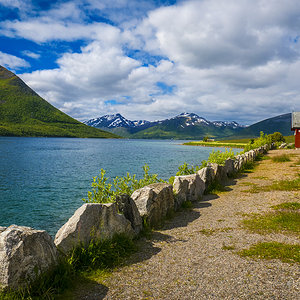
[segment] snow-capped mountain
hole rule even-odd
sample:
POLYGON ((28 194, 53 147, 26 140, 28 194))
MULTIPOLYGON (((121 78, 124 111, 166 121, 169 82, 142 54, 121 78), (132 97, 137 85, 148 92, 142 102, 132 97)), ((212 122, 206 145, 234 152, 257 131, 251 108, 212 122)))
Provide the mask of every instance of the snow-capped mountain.
POLYGON ((132 121, 125 118, 120 114, 118 113, 114 115, 105 115, 101 117, 93 119, 83 122, 85 124, 93 127, 102 128, 111 128, 109 129, 122 127, 125 128, 129 128, 138 127, 146 124, 151 122, 144 120, 138 120, 132 121))
POLYGON ((238 124, 238 123, 234 121, 230 122, 226 121, 214 121, 212 122, 215 126, 220 127, 227 127, 238 128, 242 128, 246 127, 246 126, 238 124))
POLYGON ((127 119, 118 113, 113 115, 105 115, 101 117, 89 120, 84 122, 85 124, 93 127, 102 128, 110 128, 108 129, 124 127, 125 128, 129 128, 142 127, 146 124, 148 128, 158 124, 165 124, 170 122, 174 123, 174 121, 178 121, 181 127, 193 126, 197 125, 212 126, 219 127, 242 128, 246 126, 240 125, 236 122, 218 121, 211 122, 202 117, 201 117, 194 113, 188 113, 184 112, 172 118, 159 121, 152 122, 144 120, 136 120, 132 121, 127 119))

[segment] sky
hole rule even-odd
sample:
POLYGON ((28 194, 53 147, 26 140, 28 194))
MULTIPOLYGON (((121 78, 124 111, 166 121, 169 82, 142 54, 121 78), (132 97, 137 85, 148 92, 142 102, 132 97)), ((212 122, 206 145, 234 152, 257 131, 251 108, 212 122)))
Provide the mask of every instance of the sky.
POLYGON ((178 0, 76 0, 72 1, 22 0, 0 0, 0 64, 14 72, 42 97, 59 109, 81 121, 109 114, 120 113, 128 119, 162 120, 184 112, 192 112, 211 121, 236 121, 246 126, 267 118, 294 111, 300 111, 300 0, 178 0))

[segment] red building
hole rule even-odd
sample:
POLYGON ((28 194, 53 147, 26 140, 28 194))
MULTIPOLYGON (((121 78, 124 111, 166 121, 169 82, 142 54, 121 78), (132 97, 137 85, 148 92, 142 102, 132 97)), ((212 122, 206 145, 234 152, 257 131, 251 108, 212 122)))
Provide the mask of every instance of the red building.
POLYGON ((295 133, 295 148, 299 148, 300 150, 300 112, 293 112, 292 115, 292 126, 291 131, 292 129, 295 133))

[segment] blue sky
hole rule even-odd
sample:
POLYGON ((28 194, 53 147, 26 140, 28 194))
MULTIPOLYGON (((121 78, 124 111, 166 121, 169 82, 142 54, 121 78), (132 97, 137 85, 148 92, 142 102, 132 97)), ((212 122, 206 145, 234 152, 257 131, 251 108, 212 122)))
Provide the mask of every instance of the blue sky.
POLYGON ((130 119, 146 119, 151 120, 169 118, 184 111, 196 113, 210 120, 238 121, 243 124, 249 124, 279 114, 300 110, 299 92, 300 58, 299 38, 300 34, 300 2, 296 0, 277 1, 273 0, 193 0, 187 1, 155 0, 100 0, 50 1, 0 0, 0 64, 15 72, 31 87, 53 105, 77 119, 84 120, 118 112, 130 119))

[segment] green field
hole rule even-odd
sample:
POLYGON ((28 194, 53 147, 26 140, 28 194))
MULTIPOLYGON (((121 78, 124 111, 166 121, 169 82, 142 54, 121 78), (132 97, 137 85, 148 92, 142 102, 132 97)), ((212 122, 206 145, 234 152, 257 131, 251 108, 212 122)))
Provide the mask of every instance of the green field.
MULTIPOLYGON (((195 141, 184 143, 183 145, 197 146, 216 147, 224 147, 239 148, 243 148, 249 143, 251 139, 249 138, 243 138, 241 139, 234 139, 217 141, 211 142, 195 141)), ((286 143, 294 143, 294 135, 290 135, 292 136, 284 136, 286 143)))

